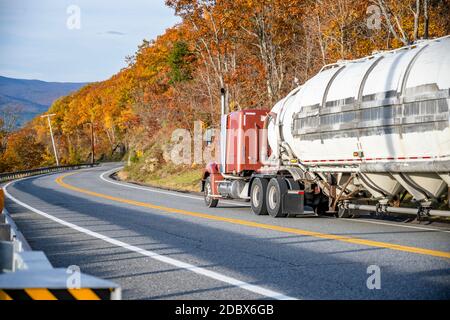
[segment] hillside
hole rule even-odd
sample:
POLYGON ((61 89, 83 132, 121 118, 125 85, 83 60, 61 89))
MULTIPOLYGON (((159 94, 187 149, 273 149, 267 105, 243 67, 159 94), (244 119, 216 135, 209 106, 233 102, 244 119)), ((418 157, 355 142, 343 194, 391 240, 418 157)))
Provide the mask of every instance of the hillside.
POLYGON ((81 88, 86 83, 70 83, 48 82, 37 80, 31 80, 17 79, 0 76, 0 111, 6 110, 8 109, 17 111, 20 113, 19 126, 35 117, 38 114, 46 111, 56 99, 66 95, 81 88))

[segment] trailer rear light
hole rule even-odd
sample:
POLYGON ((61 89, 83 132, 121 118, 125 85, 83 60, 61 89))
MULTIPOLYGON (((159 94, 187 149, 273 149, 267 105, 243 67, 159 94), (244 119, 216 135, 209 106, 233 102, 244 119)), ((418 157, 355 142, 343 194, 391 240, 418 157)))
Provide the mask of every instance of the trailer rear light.
POLYGON ((288 192, 289 194, 304 195, 304 190, 289 190, 288 192))

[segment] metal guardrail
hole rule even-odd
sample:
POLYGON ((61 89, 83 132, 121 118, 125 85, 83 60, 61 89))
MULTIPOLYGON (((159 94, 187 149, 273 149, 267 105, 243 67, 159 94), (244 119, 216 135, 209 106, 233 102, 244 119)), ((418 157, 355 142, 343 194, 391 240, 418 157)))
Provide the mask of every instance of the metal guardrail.
POLYGON ((0 173, 0 182, 3 182, 11 180, 18 179, 30 176, 49 173, 55 172, 59 172, 68 170, 72 170, 85 168, 97 166, 99 163, 90 163, 88 164, 66 165, 46 167, 20 171, 3 173, 0 173))

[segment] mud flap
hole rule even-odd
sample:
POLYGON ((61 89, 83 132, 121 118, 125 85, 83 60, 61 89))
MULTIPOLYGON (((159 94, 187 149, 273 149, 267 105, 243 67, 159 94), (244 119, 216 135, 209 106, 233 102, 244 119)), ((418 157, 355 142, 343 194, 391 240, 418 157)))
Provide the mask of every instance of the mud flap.
POLYGON ((303 215, 304 213, 304 191, 302 190, 288 190, 283 196, 282 207, 283 213, 287 215, 288 217, 290 216, 303 215))

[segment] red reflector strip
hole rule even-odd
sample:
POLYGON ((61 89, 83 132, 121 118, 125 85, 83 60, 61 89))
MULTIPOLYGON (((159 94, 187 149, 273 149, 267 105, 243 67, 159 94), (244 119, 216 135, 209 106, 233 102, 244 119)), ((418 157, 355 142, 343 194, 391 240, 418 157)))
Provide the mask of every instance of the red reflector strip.
POLYGON ((450 156, 450 155, 445 155, 443 156, 434 157, 428 156, 419 156, 403 157, 399 157, 395 158, 393 157, 379 158, 381 157, 373 158, 369 158, 347 159, 326 159, 308 160, 304 160, 300 162, 307 163, 311 162, 315 163, 322 162, 320 163, 329 162, 359 162, 364 160, 366 161, 370 161, 391 160, 415 160, 424 159, 441 158, 445 158, 450 156))

